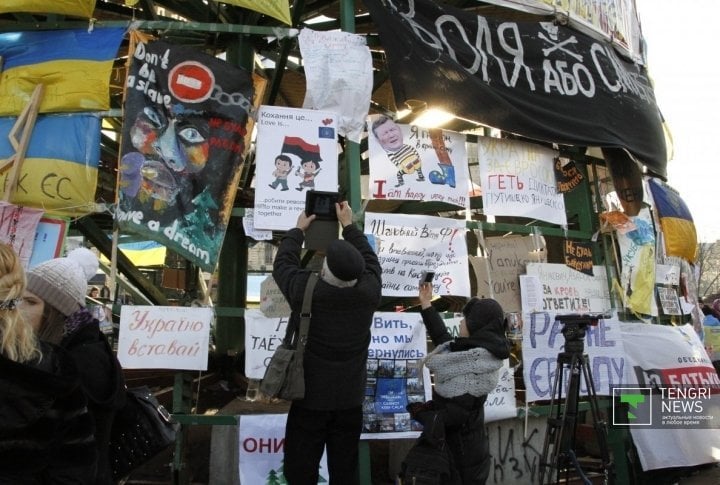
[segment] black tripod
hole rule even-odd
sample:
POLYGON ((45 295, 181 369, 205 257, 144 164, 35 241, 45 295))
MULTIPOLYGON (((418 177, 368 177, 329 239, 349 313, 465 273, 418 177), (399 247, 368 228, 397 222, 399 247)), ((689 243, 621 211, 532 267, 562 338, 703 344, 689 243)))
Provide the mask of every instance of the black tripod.
POLYGON ((586 472, 600 473, 604 478, 604 484, 612 483, 612 470, 607 443, 607 424, 600 419, 598 402, 587 356, 584 352, 584 340, 587 327, 598 323, 599 315, 583 315, 574 314, 557 316, 556 319, 564 325, 562 331, 565 341, 564 351, 558 354, 556 371, 547 423, 546 434, 539 469, 540 485, 552 484, 567 483, 573 478, 587 485, 592 483, 586 472), (576 437, 581 376, 584 378, 594 429, 601 458, 599 463, 582 464, 576 455, 576 437), (566 368, 568 372, 567 390, 564 406, 561 406, 564 379, 566 368))

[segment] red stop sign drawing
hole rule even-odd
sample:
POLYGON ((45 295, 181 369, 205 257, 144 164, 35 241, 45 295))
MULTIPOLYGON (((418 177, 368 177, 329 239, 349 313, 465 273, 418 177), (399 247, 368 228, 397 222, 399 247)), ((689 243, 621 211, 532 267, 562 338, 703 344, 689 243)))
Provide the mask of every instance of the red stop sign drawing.
POLYGON ((214 76, 211 70, 206 66, 195 61, 187 61, 177 65, 170 71, 168 80, 169 88, 174 97, 183 102, 198 103, 204 101, 211 95, 215 82, 214 76))

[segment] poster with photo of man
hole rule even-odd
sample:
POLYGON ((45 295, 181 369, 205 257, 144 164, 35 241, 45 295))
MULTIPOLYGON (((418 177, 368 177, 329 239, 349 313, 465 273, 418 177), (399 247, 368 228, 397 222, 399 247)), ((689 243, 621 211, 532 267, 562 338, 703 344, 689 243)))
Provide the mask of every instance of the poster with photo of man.
POLYGON ((371 115, 367 119, 369 156, 369 199, 409 200, 443 202, 466 208, 469 201, 469 175, 465 135, 440 129, 428 129, 413 125, 401 124, 386 115, 371 115))

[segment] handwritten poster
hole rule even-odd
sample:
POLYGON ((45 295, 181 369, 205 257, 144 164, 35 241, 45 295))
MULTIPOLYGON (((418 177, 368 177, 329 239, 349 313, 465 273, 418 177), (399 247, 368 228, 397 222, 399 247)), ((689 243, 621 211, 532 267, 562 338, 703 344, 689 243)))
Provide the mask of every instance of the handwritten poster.
POLYGON ((543 262, 547 259, 542 238, 534 238, 529 236, 509 236, 507 237, 491 237, 485 238, 483 248, 485 257, 468 257, 475 274, 477 283, 477 296, 493 298, 499 302, 505 312, 516 312, 521 310, 519 276, 525 273, 527 262, 543 262), (542 247, 537 247, 539 239, 542 247))
POLYGON ((145 306, 123 305, 121 309, 117 358, 124 369, 162 369, 207 370, 210 327, 214 317, 212 308, 163 306, 145 306))
POLYGON ((277 317, 288 316, 292 313, 289 305, 272 275, 268 275, 262 282, 260 286, 260 309, 265 316, 270 317, 277 317))
POLYGON ((367 45, 366 36, 348 32, 332 31, 316 31, 303 27, 298 38, 307 85, 303 108, 338 113, 338 133, 353 142, 360 143, 364 129, 373 89, 373 69, 371 52, 367 45))
POLYGON ((581 241, 565 240, 563 246, 565 265, 587 275, 593 276, 593 253, 592 251, 593 243, 588 241, 581 241))
POLYGON ((257 117, 256 174, 254 228, 285 231, 296 226, 298 214, 304 210, 307 190, 338 191, 337 117, 336 113, 264 105, 260 107, 257 117))
POLYGON ((262 379, 271 357, 284 338, 290 314, 280 317, 271 317, 264 315, 259 309, 246 309, 245 314, 245 374, 248 379, 262 379))
POLYGON ((483 209, 485 214, 496 216, 515 216, 536 219, 564 226, 567 224, 563 195, 557 192, 553 166, 557 151, 535 144, 513 140, 485 137, 478 137, 479 165, 483 191, 483 209))
MULTIPOLYGON (((595 266, 593 270, 594 276, 589 276, 569 268, 563 264, 537 263, 527 263, 526 275, 537 277, 542 289, 542 307, 537 310, 557 314, 586 313, 598 313, 607 312, 612 308, 610 300, 605 270, 604 266, 595 266)), ((528 313, 529 309, 523 307, 523 312, 528 313)))
POLYGON ((369 175, 369 199, 409 200, 443 202, 466 208, 468 204, 469 175, 465 135, 459 133, 438 129, 428 129, 413 125, 400 124, 385 115, 373 115, 368 118, 369 175))
POLYGON ((433 293, 440 295, 470 296, 470 290, 467 260, 467 246, 465 236, 465 221, 432 216, 379 213, 367 212, 365 216, 364 231, 375 238, 376 251, 382 268, 383 296, 418 296, 419 280, 423 270, 436 271, 433 283, 433 293))
MULTIPOLYGON (((557 371, 557 355, 564 350, 565 338, 561 332, 563 327, 560 321, 554 319, 554 315, 546 312, 528 314, 523 329, 522 357, 523 363, 523 378, 526 385, 526 402, 551 399, 557 371)), ((624 347, 618 321, 611 319, 600 319, 597 326, 588 326, 584 340, 584 351, 588 356, 588 366, 592 375, 596 395, 611 395, 611 387, 621 385, 627 382, 627 367, 624 347)), ((570 378, 566 374, 563 378, 564 389, 561 391, 564 398, 570 378)), ((581 378, 581 395, 587 395, 587 383, 581 378)), ((564 370, 569 371, 566 364, 564 370)))
MULTIPOLYGON (((240 416, 238 425, 239 453, 239 483, 246 484, 278 484, 287 483, 283 470, 285 428, 288 414, 251 414, 240 416)), ((318 483, 327 484, 329 479, 326 453, 321 457, 318 483)))

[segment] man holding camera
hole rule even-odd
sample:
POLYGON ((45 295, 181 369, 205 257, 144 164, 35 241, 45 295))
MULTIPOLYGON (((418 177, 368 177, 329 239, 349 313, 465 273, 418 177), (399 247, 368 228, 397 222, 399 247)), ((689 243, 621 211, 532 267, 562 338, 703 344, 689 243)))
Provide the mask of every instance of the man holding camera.
MULTIPOLYGON (((362 426, 362 405, 365 387, 367 353, 370 341, 372 317, 381 299, 381 267, 376 255, 362 231, 352 223, 352 211, 347 202, 335 203, 335 212, 342 227, 342 240, 334 240, 327 247, 320 277, 313 294, 308 337, 304 355, 305 399, 293 401, 288 414, 285 438, 284 475, 290 485, 318 484, 319 465, 325 446, 327 451, 330 485, 353 485, 359 483, 358 447, 362 426)), ((301 251, 305 232, 317 217, 301 212, 296 227, 287 232, 280 243, 274 263, 273 276, 292 309, 289 325, 299 325, 303 296, 311 271, 301 267, 301 251)))

